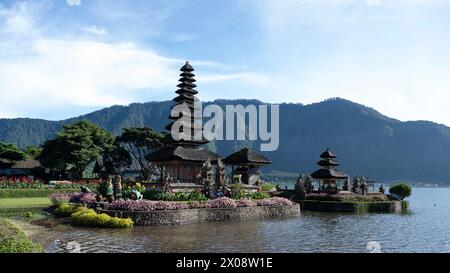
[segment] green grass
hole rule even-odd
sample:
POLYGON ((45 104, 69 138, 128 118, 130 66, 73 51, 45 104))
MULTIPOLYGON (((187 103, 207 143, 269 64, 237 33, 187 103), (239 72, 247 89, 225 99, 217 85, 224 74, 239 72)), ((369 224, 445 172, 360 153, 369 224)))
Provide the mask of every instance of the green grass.
POLYGON ((41 246, 34 243, 26 236, 25 232, 10 221, 6 219, 0 218, 0 253, 31 253, 44 252, 41 246))
POLYGON ((81 190, 75 189, 0 189, 0 199, 5 198, 22 198, 43 197, 47 197, 53 193, 58 192, 78 192, 81 190))
POLYGON ((51 202, 49 198, 47 197, 35 197, 33 198, 4 198, 0 199, 0 209, 21 208, 26 208, 43 207, 50 206, 51 202))

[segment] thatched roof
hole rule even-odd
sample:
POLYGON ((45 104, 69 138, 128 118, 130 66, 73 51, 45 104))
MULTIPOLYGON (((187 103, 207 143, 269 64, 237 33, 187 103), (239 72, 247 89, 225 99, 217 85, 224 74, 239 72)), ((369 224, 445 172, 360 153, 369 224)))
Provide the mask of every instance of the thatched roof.
POLYGON ((16 162, 4 159, 0 159, 1 166, 2 165, 4 165, 12 169, 31 169, 38 168, 42 167, 41 163, 37 160, 31 157, 29 157, 24 160, 18 161, 16 161, 16 162))
POLYGON ((336 169, 320 169, 311 174, 311 176, 312 178, 320 180, 329 179, 344 179, 348 178, 348 175, 336 169))
POLYGON ((323 159, 316 163, 318 164, 318 165, 323 167, 330 166, 339 166, 340 164, 337 160, 330 158, 326 158, 328 159, 323 159))
POLYGON ((325 159, 328 158, 335 158, 337 157, 333 152, 332 153, 328 147, 327 150, 320 155, 320 157, 325 159))
POLYGON ((244 148, 244 149, 230 155, 223 160, 225 164, 229 164, 238 165, 245 164, 264 165, 270 164, 272 163, 269 159, 262 155, 257 153, 254 151, 248 148, 244 148))
POLYGON ((146 159, 151 162, 156 162, 179 161, 204 162, 209 159, 212 161, 217 161, 220 157, 219 155, 213 152, 203 148, 192 147, 178 146, 168 146, 160 149, 148 155, 146 159))

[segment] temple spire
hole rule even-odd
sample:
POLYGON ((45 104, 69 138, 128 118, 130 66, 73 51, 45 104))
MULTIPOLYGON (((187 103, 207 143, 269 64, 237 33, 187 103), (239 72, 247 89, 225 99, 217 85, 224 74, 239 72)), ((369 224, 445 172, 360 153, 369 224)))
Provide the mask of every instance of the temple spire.
POLYGON ((195 121, 202 118, 200 117, 194 117, 194 113, 196 105, 193 103, 200 101, 195 95, 199 93, 195 88, 197 87, 195 83, 196 81, 194 78, 196 74, 193 73, 194 69, 189 63, 188 60, 180 69, 181 73, 180 74, 179 84, 177 86, 178 88, 175 93, 179 95, 172 100, 176 103, 172 107, 172 109, 178 105, 182 105, 187 106, 185 110, 190 112, 181 112, 179 116, 175 117, 169 116, 169 119, 174 120, 164 128, 170 132, 172 129, 173 124, 184 116, 191 116, 190 122, 189 120, 184 121, 185 125, 184 127, 190 127, 190 130, 183 130, 183 127, 181 130, 183 134, 191 137, 192 141, 178 141, 179 144, 183 144, 200 145, 208 142, 204 140, 194 140, 194 136, 202 130, 202 127, 198 128, 195 127, 196 124, 195 121))

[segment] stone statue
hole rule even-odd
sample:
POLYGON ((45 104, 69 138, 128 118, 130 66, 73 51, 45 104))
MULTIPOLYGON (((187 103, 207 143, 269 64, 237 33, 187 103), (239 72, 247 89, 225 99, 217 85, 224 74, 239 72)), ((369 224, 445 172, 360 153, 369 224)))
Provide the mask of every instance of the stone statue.
POLYGON ((300 196, 301 199, 304 199, 306 195, 306 190, 304 182, 301 175, 300 174, 296 181, 295 188, 296 193, 300 196))
POLYGON ((215 182, 216 190, 222 189, 224 185, 225 175, 225 166, 220 158, 217 161, 216 178, 215 182))
POLYGON ((366 195, 368 192, 369 186, 367 182, 367 180, 364 176, 360 176, 359 178, 360 184, 360 193, 364 195, 366 195))
POLYGON ((379 188, 379 192, 384 194, 385 192, 385 190, 382 184, 381 185, 379 188))
POLYGON ((357 194, 360 192, 360 180, 358 175, 356 175, 353 179, 352 187, 351 191, 357 194))
POLYGON ((120 175, 116 175, 115 177, 115 181, 114 196, 116 200, 117 200, 121 199, 122 195, 122 179, 120 175))
POLYGON ((312 180, 310 176, 308 175, 303 175, 302 178, 304 184, 305 190, 305 191, 307 194, 311 193, 314 188, 314 186, 312 184, 312 180))
POLYGON ((203 163, 201 172, 202 182, 203 186, 204 184, 204 192, 205 196, 210 196, 211 191, 212 175, 212 165, 210 160, 209 159, 203 163))
POLYGON ((114 190, 112 180, 112 175, 109 175, 107 181, 106 195, 107 197, 108 202, 111 203, 114 201, 114 190))
POLYGON ((350 182, 348 176, 344 181, 343 189, 344 191, 348 191, 349 189, 349 184, 350 182))

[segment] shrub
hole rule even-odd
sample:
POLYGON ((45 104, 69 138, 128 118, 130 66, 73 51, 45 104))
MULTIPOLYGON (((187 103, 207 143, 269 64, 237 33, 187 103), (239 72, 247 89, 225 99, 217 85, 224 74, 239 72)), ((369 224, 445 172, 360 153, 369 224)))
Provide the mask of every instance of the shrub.
POLYGON ((75 207, 71 205, 66 203, 61 203, 63 204, 60 204, 58 208, 57 208, 53 211, 53 215, 58 218, 63 218, 70 217, 75 210, 75 207))
POLYGON ((261 186, 261 190, 265 192, 269 192, 270 191, 276 187, 276 185, 269 183, 263 183, 261 186))
POLYGON ((402 200, 407 197, 409 197, 412 193, 412 189, 410 185, 403 182, 400 182, 400 183, 393 185, 389 188, 389 193, 395 197, 400 200, 402 200))
POLYGON ((206 201, 207 199, 205 195, 200 192, 183 193, 181 192, 179 193, 161 192, 154 190, 149 190, 145 192, 144 191, 143 198, 148 200, 173 201, 206 201))
POLYGON ((146 187, 140 183, 136 183, 135 185, 131 186, 129 184, 125 183, 123 186, 122 193, 122 198, 131 198, 131 196, 132 190, 136 190, 139 191, 143 196, 146 191, 146 187))
POLYGON ((132 227, 134 223, 131 219, 127 219, 115 217, 112 217, 104 213, 98 214, 92 209, 83 209, 72 214, 72 221, 74 225, 89 227, 113 228, 128 228, 132 227))
POLYGON ((108 223, 108 226, 112 228, 129 228, 133 227, 133 223, 132 219, 127 218, 111 217, 108 223))
POLYGON ((4 219, 0 219, 0 253, 34 253, 43 251, 42 247, 34 243, 26 236, 25 232, 15 225, 8 220, 4 219))
POLYGON ((259 200, 260 199, 266 199, 270 197, 268 193, 266 192, 256 192, 248 194, 248 197, 251 199, 259 200))

